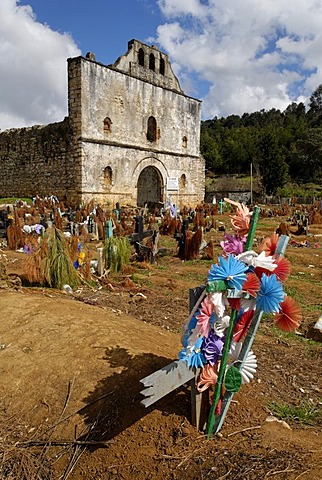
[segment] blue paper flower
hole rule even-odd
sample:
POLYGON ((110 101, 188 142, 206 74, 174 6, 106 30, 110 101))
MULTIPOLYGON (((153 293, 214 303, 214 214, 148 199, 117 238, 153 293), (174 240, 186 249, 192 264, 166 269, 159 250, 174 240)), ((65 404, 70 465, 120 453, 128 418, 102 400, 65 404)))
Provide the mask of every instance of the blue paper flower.
POLYGON ((188 353, 186 348, 179 353, 179 359, 187 362, 189 368, 203 368, 203 367, 206 362, 206 360, 203 353, 201 349, 202 341, 203 343, 203 338, 200 337, 196 342, 191 351, 191 353, 188 353))
POLYGON ((234 288, 240 291, 246 278, 246 272, 249 268, 243 263, 234 257, 236 256, 230 254, 227 258, 219 257, 219 261, 220 265, 214 264, 210 269, 208 276, 208 282, 211 281, 224 280, 229 288, 234 288))
POLYGON ((279 305, 284 299, 285 293, 283 289, 282 283, 278 280, 275 274, 268 276, 264 273, 261 278, 261 286, 256 301, 256 308, 263 311, 264 313, 279 312, 279 305))

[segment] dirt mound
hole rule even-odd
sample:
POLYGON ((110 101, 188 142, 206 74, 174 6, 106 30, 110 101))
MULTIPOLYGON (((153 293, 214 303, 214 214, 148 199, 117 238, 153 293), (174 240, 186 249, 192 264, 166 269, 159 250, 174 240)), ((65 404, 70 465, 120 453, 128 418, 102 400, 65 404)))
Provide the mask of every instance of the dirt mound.
POLYGON ((28 480, 36 478, 37 465, 35 459, 42 460, 42 478, 105 479, 115 478, 132 479, 191 479, 204 478, 251 479, 268 478, 294 480, 300 476, 307 480, 320 479, 322 474, 321 455, 321 427, 286 428, 279 422, 267 423, 266 403, 269 397, 278 399, 321 395, 320 387, 321 359, 304 352, 296 352, 294 346, 276 343, 276 339, 259 336, 256 345, 260 365, 256 381, 237 394, 225 422, 221 437, 208 440, 190 424, 190 395, 185 385, 146 410, 140 403, 140 379, 176 359, 180 339, 178 335, 145 323, 123 313, 113 313, 110 309, 81 303, 59 292, 23 289, 19 292, 2 291, 0 297, 0 311, 6 312, 1 322, 1 346, 2 410, 1 415, 2 433, 0 470, 3 478, 10 478, 10 458, 25 465, 28 480), (279 363, 271 357, 272 347, 279 363))

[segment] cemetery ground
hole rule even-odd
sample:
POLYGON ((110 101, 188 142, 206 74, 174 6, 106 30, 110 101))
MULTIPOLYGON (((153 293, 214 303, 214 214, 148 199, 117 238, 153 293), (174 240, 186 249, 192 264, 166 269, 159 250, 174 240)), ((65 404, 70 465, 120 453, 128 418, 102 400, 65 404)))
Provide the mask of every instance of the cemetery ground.
MULTIPOLYGON (((168 248, 168 255, 158 258, 157 264, 133 263, 120 275, 109 275, 81 286, 71 294, 51 289, 23 286, 17 289, 0 289, 1 328, 0 333, 1 410, 0 415, 0 478, 16 480, 78 479, 91 480, 123 479, 150 480, 178 479, 249 480, 322 480, 322 366, 321 345, 317 330, 312 328, 322 313, 322 225, 311 225, 308 237, 292 237, 285 254, 292 264, 291 275, 285 284, 285 291, 299 302, 304 318, 297 333, 286 334, 276 329, 270 316, 264 316, 252 348, 258 359, 258 369, 252 382, 243 386, 235 396, 219 435, 209 439, 191 424, 190 392, 187 386, 183 386, 147 409, 141 405, 141 379, 173 361, 180 350, 181 329, 189 314, 189 289, 204 283, 211 265, 221 253, 220 242, 224 233, 213 230, 205 235, 215 243, 214 261, 202 259, 184 262, 175 256, 177 242, 169 237, 161 237, 159 245, 168 248), (300 246, 307 239, 310 246, 300 246)), ((26 254, 1 249, 0 253, 6 260, 7 273, 19 275, 23 280, 26 254)), ((257 245, 262 237, 271 235, 282 219, 266 218, 259 221, 256 237, 257 245)), ((88 246, 88 255, 94 256, 98 242, 88 246)), ((227 224, 229 219, 217 216, 227 224)))

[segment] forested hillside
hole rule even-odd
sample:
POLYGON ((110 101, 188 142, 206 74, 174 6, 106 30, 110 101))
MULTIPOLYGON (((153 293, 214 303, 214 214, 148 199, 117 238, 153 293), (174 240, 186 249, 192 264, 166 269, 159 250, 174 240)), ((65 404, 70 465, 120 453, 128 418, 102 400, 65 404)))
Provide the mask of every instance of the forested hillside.
POLYGON ((251 163, 255 175, 261 176, 263 186, 267 195, 273 195, 289 181, 299 184, 310 183, 320 183, 322 179, 322 84, 311 95, 309 105, 306 110, 304 103, 292 103, 283 112, 275 109, 258 111, 253 113, 245 113, 241 116, 231 115, 225 118, 216 118, 202 122, 201 131, 201 152, 206 161, 206 170, 215 174, 249 174, 251 163))

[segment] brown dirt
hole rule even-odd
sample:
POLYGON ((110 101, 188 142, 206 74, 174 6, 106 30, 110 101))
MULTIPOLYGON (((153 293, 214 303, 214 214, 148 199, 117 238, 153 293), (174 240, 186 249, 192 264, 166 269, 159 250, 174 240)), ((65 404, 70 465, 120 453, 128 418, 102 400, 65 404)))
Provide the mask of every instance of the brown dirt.
MULTIPOLYGON (((265 422, 269 414, 268 403, 273 401, 297 406, 303 399, 321 406, 322 396, 321 373, 322 369, 321 346, 304 339, 321 312, 322 249, 310 248, 288 247, 288 256, 292 262, 292 274, 285 287, 301 303, 304 319, 300 331, 304 336, 282 334, 273 329, 269 318, 265 319, 255 340, 253 349, 258 359, 258 371, 252 383, 243 387, 234 398, 219 436, 209 440, 191 424, 190 393, 185 385, 146 410, 141 404, 140 379, 173 361, 180 349, 180 330, 188 314, 188 289, 203 283, 212 262, 207 260, 183 262, 172 256, 160 258, 157 265, 131 265, 121 278, 108 276, 103 282, 80 288, 70 295, 50 289, 18 287, 0 290, 1 331, 0 340, 1 401, 0 428, 0 479, 81 479, 85 480, 130 479, 143 480, 147 479, 280 480, 322 480, 321 421, 309 426, 289 421, 289 428, 279 422, 265 422), (93 444, 71 443, 75 439, 93 444)), ((23 276, 25 256, 21 253, 2 251, 2 260, 6 258, 7 273, 23 276)), ((272 230, 272 221, 261 221, 263 235, 272 230)), ((215 239, 218 245, 218 232, 214 232, 215 239)))

